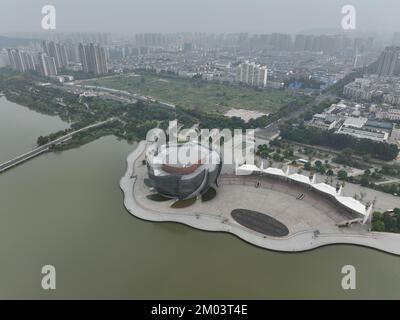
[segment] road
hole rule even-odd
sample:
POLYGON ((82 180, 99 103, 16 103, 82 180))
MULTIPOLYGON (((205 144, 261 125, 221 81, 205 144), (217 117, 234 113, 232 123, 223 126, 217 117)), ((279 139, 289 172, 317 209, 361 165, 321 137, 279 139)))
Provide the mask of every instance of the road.
POLYGON ((306 107, 306 106, 303 107, 298 109, 292 112, 286 116, 281 118, 274 122, 273 122, 264 128, 260 128, 255 130, 255 137, 264 140, 271 140, 278 136, 279 134, 279 125, 284 122, 290 119, 295 118, 299 116, 305 111, 306 107))
POLYGON ((131 93, 127 91, 123 90, 114 89, 106 87, 98 86, 87 85, 74 83, 69 83, 61 86, 57 85, 56 88, 60 88, 64 90, 71 91, 67 89, 70 88, 76 91, 77 90, 82 93, 87 90, 91 90, 95 91, 99 93, 106 98, 120 100, 124 102, 134 102, 137 100, 147 102, 156 102, 162 105, 166 106, 170 108, 174 108, 177 107, 173 103, 157 99, 150 96, 143 96, 135 93, 131 93))

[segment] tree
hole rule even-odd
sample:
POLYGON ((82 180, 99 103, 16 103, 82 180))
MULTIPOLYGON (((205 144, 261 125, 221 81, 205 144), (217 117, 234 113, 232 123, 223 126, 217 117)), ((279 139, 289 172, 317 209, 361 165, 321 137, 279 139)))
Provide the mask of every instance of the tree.
POLYGON ((311 164, 312 163, 308 162, 304 164, 304 170, 309 171, 312 169, 311 164))
POLYGON ((293 157, 294 153, 293 149, 291 148, 290 148, 286 150, 285 149, 284 154, 285 158, 286 158, 290 159, 288 158, 293 157))
POLYGON ((281 161, 281 155, 280 157, 279 153, 274 153, 273 158, 274 161, 279 161, 277 162, 281 161))
POLYGON ((385 228, 385 231, 393 232, 397 232, 397 223, 395 218, 393 217, 388 213, 384 213, 383 216, 383 220, 385 228))
POLYGON ((49 138, 47 137, 39 136, 37 140, 37 145, 40 146, 41 146, 49 142, 49 138))
POLYGON ((385 230, 385 225, 383 221, 379 220, 375 221, 373 221, 372 226, 373 231, 382 232, 386 231, 385 230))
POLYGON ((310 145, 320 145, 344 151, 337 157, 342 160, 342 162, 346 161, 351 162, 351 159, 353 152, 362 156, 367 155, 383 160, 388 161, 395 159, 400 151, 397 145, 365 139, 361 139, 348 135, 336 134, 330 131, 325 131, 315 128, 288 125, 280 127, 281 137, 286 140, 294 141, 310 145))
POLYGON ((365 162, 369 162, 371 159, 371 155, 370 154, 366 154, 362 156, 363 161, 365 162))
POLYGON ((348 173, 344 170, 340 170, 338 173, 338 178, 341 180, 347 180, 348 176, 348 173))
POLYGON ((364 175, 361 179, 360 182, 361 185, 366 187, 367 186, 368 186, 370 182, 369 181, 368 177, 364 175))
POLYGON ((322 162, 319 160, 318 159, 315 163, 315 166, 318 168, 322 167, 322 162))

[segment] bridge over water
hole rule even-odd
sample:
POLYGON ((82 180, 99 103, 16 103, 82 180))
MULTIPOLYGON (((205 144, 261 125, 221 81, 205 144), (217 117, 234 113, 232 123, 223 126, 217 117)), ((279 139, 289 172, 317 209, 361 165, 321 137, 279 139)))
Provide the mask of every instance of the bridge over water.
POLYGON ((76 134, 93 128, 98 127, 115 120, 117 120, 113 118, 108 119, 108 120, 96 123, 74 131, 47 143, 32 150, 28 152, 18 156, 10 160, 0 164, 0 173, 1 173, 14 167, 41 154, 48 151, 51 146, 59 144, 68 140, 72 138, 76 134))

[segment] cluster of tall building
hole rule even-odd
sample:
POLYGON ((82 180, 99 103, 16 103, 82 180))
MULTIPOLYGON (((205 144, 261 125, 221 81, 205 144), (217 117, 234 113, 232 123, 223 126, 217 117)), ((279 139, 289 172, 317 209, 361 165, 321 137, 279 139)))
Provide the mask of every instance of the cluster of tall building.
POLYGON ((351 55, 358 54, 369 51, 374 45, 374 39, 371 37, 349 37, 343 34, 331 35, 316 35, 302 34, 294 35, 280 33, 264 34, 253 34, 243 33, 221 34, 189 33, 163 34, 156 33, 148 33, 144 34, 136 34, 135 39, 136 46, 155 46, 160 47, 170 45, 181 45, 185 43, 192 43, 196 48, 207 47, 236 47, 245 50, 261 50, 265 49, 283 51, 299 51, 322 52, 329 54, 351 55))
POLYGON ((390 46, 392 47, 386 47, 385 49, 378 60, 377 69, 376 73, 380 76, 388 77, 393 76, 399 75, 400 73, 400 47, 394 46, 390 46))
POLYGON ((81 64, 82 71, 88 73, 92 73, 96 75, 108 74, 107 51, 99 45, 91 43, 89 44, 69 45, 60 44, 53 41, 42 41, 41 45, 40 52, 34 51, 34 52, 11 48, 7 49, 7 53, 8 59, 12 68, 20 72, 25 72, 30 70, 39 72, 42 76, 47 77, 57 76, 63 70, 72 65, 81 64))
POLYGON ((68 65, 65 59, 65 63, 61 65, 61 62, 58 58, 60 58, 59 51, 56 44, 53 41, 48 44, 42 43, 43 48, 46 47, 45 51, 36 54, 18 49, 7 49, 8 57, 12 69, 16 70, 20 72, 34 71, 38 71, 42 76, 47 77, 56 76, 60 67, 68 65), (58 66, 57 62, 60 63, 58 66))
POLYGON ((268 70, 266 66, 262 66, 253 62, 246 61, 238 66, 237 70, 236 81, 240 83, 244 83, 251 86, 263 88, 267 85, 268 70))
POLYGON ((58 71, 54 56, 53 58, 44 53, 39 53, 38 56, 38 70, 40 74, 44 77, 50 77, 58 75, 58 71))
POLYGON ((82 71, 88 73, 92 73, 96 75, 100 75, 107 74, 108 72, 107 54, 104 48, 99 45, 93 44, 86 44, 80 43, 78 46, 79 58, 82 65, 82 71))
POLYGON ((8 57, 12 69, 17 70, 21 72, 26 72, 30 70, 36 71, 36 65, 34 57, 31 53, 27 52, 17 49, 7 49, 8 57))
POLYGON ((54 58, 54 61, 58 71, 62 70, 64 68, 68 65, 68 62, 67 51, 64 45, 57 43, 53 41, 48 42, 43 40, 42 45, 42 51, 48 56, 54 58))
POLYGON ((373 47, 374 39, 370 37, 368 38, 351 38, 344 35, 303 35, 299 34, 301 35, 296 35, 292 44, 293 51, 300 51, 323 52, 327 54, 348 54, 361 53, 365 52, 369 50, 373 47))

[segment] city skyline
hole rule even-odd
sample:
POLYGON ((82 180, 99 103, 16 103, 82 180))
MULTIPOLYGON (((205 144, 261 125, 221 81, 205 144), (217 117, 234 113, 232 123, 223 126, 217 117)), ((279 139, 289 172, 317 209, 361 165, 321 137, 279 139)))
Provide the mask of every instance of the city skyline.
POLYGON ((300 3, 289 0, 278 1, 274 0, 263 1, 259 0, 243 1, 234 1, 220 0, 216 2, 211 0, 201 1, 194 1, 172 0, 167 3, 156 0, 147 1, 137 0, 133 1, 117 0, 112 2, 87 0, 81 1, 72 0, 67 2, 35 0, 29 2, 4 0, 2 6, 8 10, 2 10, 0 16, 0 31, 5 32, 36 32, 41 31, 42 7, 49 4, 55 6, 57 11, 57 32, 74 32, 78 31, 91 32, 135 33, 148 32, 180 32, 204 32, 233 33, 238 32, 261 33, 269 32, 300 33, 311 30, 322 30, 341 31, 341 21, 344 16, 341 12, 343 5, 353 5, 356 9, 357 22, 356 27, 356 32, 389 32, 400 31, 400 23, 396 17, 397 10, 400 6, 395 0, 373 1, 354 0, 350 3, 342 0, 322 3, 316 0, 307 0, 300 3))

